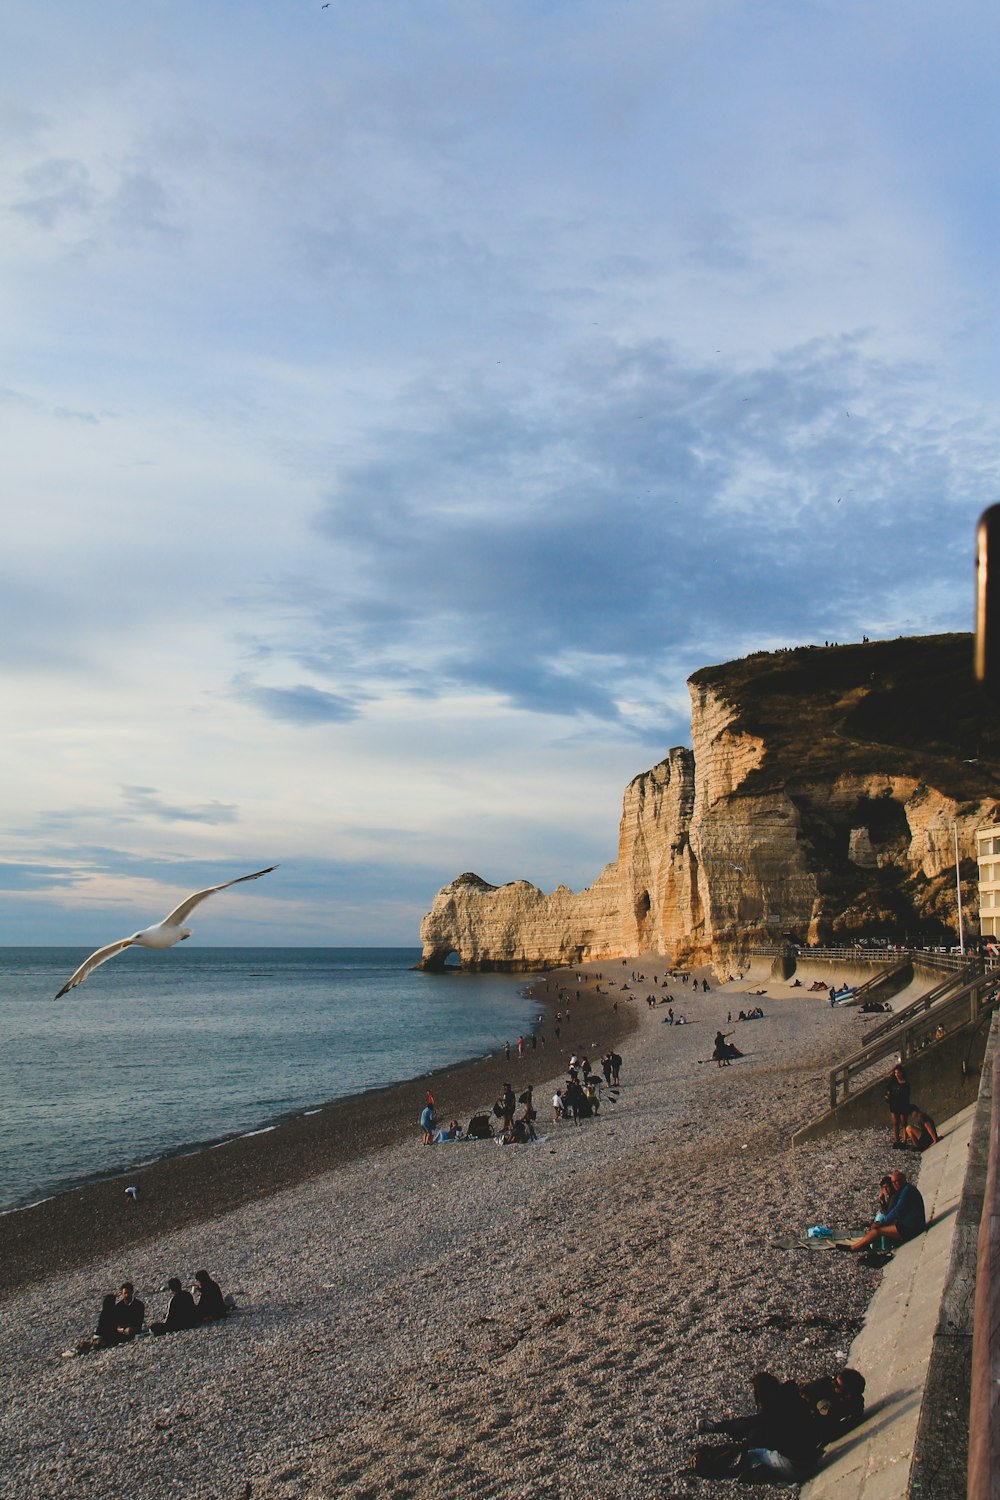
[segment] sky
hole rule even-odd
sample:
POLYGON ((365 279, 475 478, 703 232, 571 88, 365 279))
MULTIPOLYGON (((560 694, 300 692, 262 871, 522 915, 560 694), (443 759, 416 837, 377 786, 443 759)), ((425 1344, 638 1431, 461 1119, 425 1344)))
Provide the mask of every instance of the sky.
POLYGON ((6 0, 0 52, 0 660, 3 725, 0 943, 100 944, 156 920, 189 891, 277 862, 277 872, 201 908, 194 936, 202 944, 413 944, 435 891, 459 873, 585 887, 614 856, 624 785, 689 737, 688 675, 700 667, 776 646, 971 628, 974 523, 1000 495, 998 7, 836 0, 299 0, 6 0))

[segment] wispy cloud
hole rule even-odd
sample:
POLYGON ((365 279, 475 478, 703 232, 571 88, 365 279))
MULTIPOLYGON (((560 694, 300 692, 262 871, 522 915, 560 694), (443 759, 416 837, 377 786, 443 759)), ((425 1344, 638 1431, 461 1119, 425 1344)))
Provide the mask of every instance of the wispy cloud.
POLYGON ((469 865, 489 877, 588 880, 612 853, 621 785, 687 733, 686 675, 704 663, 779 643, 967 626, 974 517, 998 492, 996 222, 988 194, 996 8, 874 12, 861 4, 663 6, 658 0, 336 5, 231 9, 216 0, 68 9, 54 32, 44 7, 12 0, 5 18, 15 37, 0 116, 0 309, 8 354, 0 406, 6 524, 0 582, 0 667, 6 714, 1 853, 25 887, 9 898, 43 932, 46 900, 66 914, 150 895, 275 858, 312 871, 258 902, 278 931, 348 942, 375 909, 409 937, 437 884, 469 865))

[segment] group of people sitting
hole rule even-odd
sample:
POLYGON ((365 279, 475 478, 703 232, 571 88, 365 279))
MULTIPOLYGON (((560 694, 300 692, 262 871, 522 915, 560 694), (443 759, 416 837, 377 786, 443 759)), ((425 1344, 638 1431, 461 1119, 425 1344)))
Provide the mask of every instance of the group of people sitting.
MULTIPOLYGON (((533 1100, 533 1086, 529 1085, 517 1096, 509 1080, 492 1107, 492 1115, 484 1113, 474 1115, 465 1130, 454 1118, 445 1126, 438 1125, 433 1094, 428 1092, 420 1120, 424 1144, 471 1140, 494 1139, 503 1144, 526 1144, 538 1139, 535 1127, 537 1112, 533 1100)), ((568 1118, 576 1125, 600 1113, 602 1088, 618 1088, 623 1059, 616 1051, 609 1050, 601 1059, 599 1072, 587 1057, 574 1054, 569 1058, 566 1082, 553 1093, 552 1103, 554 1124, 568 1118)))
MULTIPOLYGON (((763 1010, 760 1006, 757 1006, 746 1012, 739 1010, 736 1020, 742 1022, 765 1018, 763 1010)), ((764 993, 763 991, 758 993, 764 993)))
POLYGON ((858 1371, 848 1368, 810 1382, 780 1381, 766 1370, 753 1375, 754 1414, 714 1421, 699 1421, 698 1432, 721 1434, 730 1439, 726 1444, 700 1445, 693 1451, 690 1466, 697 1475, 713 1478, 738 1478, 751 1483, 772 1480, 800 1482, 814 1474, 823 1447, 858 1423, 864 1416, 865 1379, 858 1371))
POLYGON ((219 1285, 205 1269, 196 1272, 192 1290, 185 1289, 177 1276, 169 1278, 166 1288, 171 1294, 164 1318, 145 1326, 146 1304, 135 1294, 134 1283, 127 1281, 123 1283, 119 1294, 110 1293, 104 1296, 94 1335, 78 1343, 69 1353, 83 1353, 128 1342, 147 1331, 157 1335, 194 1328, 214 1322, 228 1315, 236 1303, 232 1296, 224 1296, 219 1285))

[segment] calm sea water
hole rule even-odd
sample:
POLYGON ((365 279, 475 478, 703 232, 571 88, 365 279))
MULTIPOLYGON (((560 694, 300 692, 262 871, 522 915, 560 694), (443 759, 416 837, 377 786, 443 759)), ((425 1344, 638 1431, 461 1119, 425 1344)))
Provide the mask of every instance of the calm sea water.
POLYGON ((10 1209, 168 1154, 245 1132, 328 1102, 494 1051, 529 1027, 539 1010, 523 997, 524 976, 429 975, 413 971, 420 949, 190 949, 186 946, 163 953, 127 949, 59 1002, 51 999, 87 951, 67 948, 0 948, 0 1209, 10 1209))

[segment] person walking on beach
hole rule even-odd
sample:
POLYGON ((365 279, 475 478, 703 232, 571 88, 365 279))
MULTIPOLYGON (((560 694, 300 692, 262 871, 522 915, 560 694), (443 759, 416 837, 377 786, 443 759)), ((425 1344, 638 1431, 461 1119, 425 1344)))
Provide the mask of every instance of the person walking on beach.
POLYGON ((617 1087, 619 1086, 620 1071, 623 1064, 623 1060, 619 1054, 613 1051, 611 1055, 612 1073, 612 1086, 617 1087))
POLYGON ((432 1144, 435 1126, 434 1108, 428 1103, 423 1110, 420 1119, 420 1123, 423 1133, 422 1144, 432 1144))

